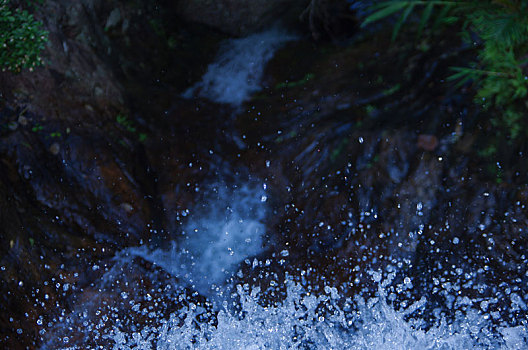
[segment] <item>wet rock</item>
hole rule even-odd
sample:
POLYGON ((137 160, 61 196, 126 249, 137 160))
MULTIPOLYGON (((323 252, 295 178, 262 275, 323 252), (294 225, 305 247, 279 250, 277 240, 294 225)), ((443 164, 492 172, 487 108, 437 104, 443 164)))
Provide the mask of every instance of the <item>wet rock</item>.
MULTIPOLYGON (((301 14, 300 19, 307 23, 314 39, 319 40, 325 37, 335 40, 344 37, 349 37, 354 33, 358 23, 357 19, 351 9, 350 2, 346 1, 324 0, 311 0, 306 8, 301 14)), ((356 4, 356 7, 361 7, 361 4, 356 4)))
MULTIPOLYGON (((330 265, 337 271, 333 278, 349 281, 351 268, 358 269, 357 280, 368 284, 369 276, 360 272, 373 268, 383 268, 395 261, 411 261, 419 259, 427 225, 434 225, 456 214, 445 210, 445 204, 450 202, 444 193, 454 189, 444 182, 446 169, 450 163, 444 158, 421 152, 420 148, 450 154, 459 143, 457 138, 440 150, 438 139, 448 138, 452 130, 442 127, 440 122, 455 121, 447 115, 435 116, 437 122, 428 124, 423 120, 430 120, 419 100, 429 106, 433 100, 440 105, 433 110, 439 114, 450 111, 428 95, 438 91, 432 88, 424 89, 412 83, 406 88, 410 93, 403 96, 391 91, 391 85, 383 82, 384 92, 375 91, 373 80, 390 77, 396 65, 409 63, 393 59, 399 55, 383 47, 382 42, 361 42, 349 51, 334 52, 327 48, 327 56, 312 50, 308 59, 296 61, 299 52, 307 52, 311 49, 298 43, 279 52, 268 68, 268 82, 269 89, 249 103, 247 113, 238 117, 241 133, 248 136, 247 144, 263 143, 264 150, 248 149, 245 159, 253 171, 262 174, 272 185, 276 214, 271 219, 280 247, 290 247, 290 255, 304 268, 306 261, 335 261, 330 265), (376 55, 383 57, 383 66, 369 64, 376 55), (273 159, 272 166, 262 169, 265 159, 273 159), (416 134, 422 135, 417 143, 416 134), (310 79, 304 79, 308 71, 310 79)), ((423 74, 416 70, 410 76, 423 81, 423 74)))
MULTIPOLYGON (((109 348, 118 343, 120 338, 126 334, 130 334, 139 328, 149 327, 151 331, 160 330, 172 314, 176 315, 182 324, 189 308, 199 308, 204 311, 199 317, 201 322, 214 322, 216 314, 212 309, 212 305, 202 296, 181 284, 178 280, 159 267, 139 257, 127 256, 122 256, 118 261, 108 263, 97 284, 84 288, 74 299, 72 312, 66 315, 66 322, 59 322, 55 325, 49 324, 45 328, 44 344, 55 346, 58 338, 65 339, 69 346, 109 348)), ((155 347, 156 339, 151 339, 150 345, 155 347)))
POLYGON ((433 151, 437 148, 439 143, 438 138, 434 135, 420 134, 418 137, 417 142, 417 146, 422 149, 428 151, 433 151))
POLYGON ((107 30, 111 29, 116 26, 120 24, 122 20, 121 13, 118 7, 117 9, 112 10, 109 15, 105 25, 105 30, 107 30))
POLYGON ((7 124, 9 125, 8 126, 9 130, 13 131, 17 129, 18 127, 18 123, 16 122, 11 122, 7 124))
POLYGON ((20 115, 17 121, 18 121, 19 124, 23 126, 27 126, 28 122, 28 120, 25 116, 21 115, 20 115))
POLYGON ((186 20, 202 23, 215 28, 231 35, 242 36, 258 29, 281 21, 286 22, 286 25, 298 22, 298 18, 302 11, 308 4, 308 0, 222 0, 218 1, 202 0, 181 0, 176 5, 178 14, 186 20))
POLYGON ((52 155, 58 155, 60 151, 60 146, 59 144, 55 142, 50 146, 49 150, 52 155))
POLYGON ((196 49, 204 54, 197 58, 193 49, 177 50, 168 47, 168 41, 177 46, 183 41, 192 42, 195 27, 187 26, 183 35, 178 27, 166 26, 165 17, 173 16, 157 5, 139 1, 130 2, 90 0, 79 2, 52 0, 35 7, 35 17, 43 21, 45 29, 49 31, 49 42, 44 52, 46 64, 32 72, 18 74, 0 73, 2 102, 0 113, 2 120, 12 122, 17 128, 0 128, 0 236, 6 244, 1 247, 0 262, 2 266, 13 266, 4 273, 0 272, 3 300, 0 321, 0 342, 8 348, 38 348, 39 339, 38 316, 45 325, 55 317, 59 306, 68 311, 67 299, 74 289, 69 287, 66 297, 63 290, 51 288, 78 269, 76 280, 85 287, 98 277, 90 274, 92 263, 113 249, 149 240, 153 232, 160 232, 168 222, 177 227, 171 215, 182 207, 188 208, 196 188, 185 186, 188 182, 197 180, 199 166, 189 169, 187 160, 192 159, 194 141, 187 147, 179 147, 186 133, 163 125, 155 126, 139 111, 147 111, 148 118, 156 119, 175 95, 172 86, 187 85, 187 79, 195 79, 210 59, 206 53, 215 52, 220 36, 200 27, 198 31, 203 40, 197 40, 196 49), (173 61, 175 52, 182 54, 175 61, 185 63, 167 73, 166 64, 173 61), (177 77, 166 90, 154 76, 169 80, 171 74, 177 77), (181 156, 184 151, 186 157, 174 160, 180 167, 168 170, 174 158, 181 156), (128 123, 126 127, 118 123, 117 115, 125 116, 128 123), (156 171, 163 172, 163 181, 158 188, 156 171), (161 198, 167 198, 176 193, 176 199, 162 203, 161 198), (163 31, 157 32, 151 27, 160 24, 163 31), (121 22, 126 31, 118 31, 121 22), (107 23, 112 29, 103 31, 107 23), (172 140, 169 146, 163 140, 172 140))
POLYGON ((94 89, 94 94, 96 97, 100 97, 104 95, 104 91, 101 87, 97 86, 94 89))
MULTIPOLYGON (((89 129, 72 125, 69 132, 61 135, 68 138, 65 143, 54 142, 49 147, 49 135, 57 130, 57 121, 47 121, 28 112, 31 120, 39 120, 39 127, 33 131, 29 128, 20 128, 3 136, 0 145, 0 160, 3 170, 0 179, 0 224, 3 228, 0 232, 0 238, 7 244, 0 248, 0 266, 11 266, 18 270, 0 274, 6 293, 3 314, 18 320, 16 324, 4 319, 0 321, 3 325, 0 337, 8 344, 37 344, 37 320, 52 320, 59 304, 66 309, 64 292, 68 295, 74 291, 63 277, 72 274, 79 268, 86 272, 85 264, 111 251, 113 245, 126 245, 141 239, 148 239, 147 223, 153 222, 153 208, 148 203, 147 194, 139 183, 146 178, 141 174, 142 164, 131 165, 130 160, 138 157, 125 147, 112 148, 108 145, 110 130, 89 129), (130 159, 121 159, 120 155, 131 155, 130 159), (50 288, 60 281, 60 289, 50 288), (25 330, 20 337, 17 332, 19 328, 25 330), (84 251, 90 251, 89 257, 84 256, 84 251), (67 294, 62 284, 67 283, 67 294), (86 135, 88 130, 93 138, 86 135), (61 152, 61 159, 56 157, 61 152)), ((90 278, 86 273, 77 273, 78 279, 90 278)))
POLYGON ((119 206, 126 212, 129 213, 133 212, 134 208, 131 204, 127 203, 123 203, 119 206))
POLYGON ((56 212, 52 209, 41 206, 26 194, 31 193, 26 181, 20 175, 16 164, 3 151, 1 160, 3 172, 0 176, 0 240, 6 244, 0 245, 0 277, 3 289, 0 320, 2 327, 0 334, 0 341, 5 348, 13 348, 38 347, 38 325, 48 321, 53 317, 53 310, 59 307, 64 307, 65 296, 70 294, 69 286, 75 281, 72 270, 68 271, 64 266, 82 266, 84 257, 77 249, 90 246, 93 242, 85 236, 83 245, 80 240, 69 234, 62 224, 55 217, 56 212), (60 252, 57 256, 53 252, 60 252))

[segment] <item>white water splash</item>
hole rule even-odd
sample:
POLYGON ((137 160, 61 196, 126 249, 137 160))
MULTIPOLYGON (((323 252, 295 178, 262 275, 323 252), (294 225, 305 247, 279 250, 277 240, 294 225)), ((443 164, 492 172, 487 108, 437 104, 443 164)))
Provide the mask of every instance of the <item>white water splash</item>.
POLYGON ((158 249, 151 251, 148 247, 130 248, 129 252, 154 263, 179 278, 188 282, 192 287, 203 295, 216 298, 218 287, 223 285, 226 280, 233 275, 239 264, 246 258, 259 254, 263 248, 263 240, 262 236, 265 232, 264 221, 267 209, 266 204, 261 199, 264 194, 263 190, 246 184, 230 189, 218 184, 211 186, 212 190, 207 193, 203 199, 204 205, 192 211, 190 219, 185 226, 183 239, 173 243, 170 249, 158 249))
MULTIPOLYGON (((463 312, 456 312, 454 320, 438 317, 435 325, 425 328, 423 319, 410 317, 427 310, 427 300, 423 298, 416 302, 409 301, 406 307, 396 309, 389 300, 394 291, 390 289, 397 273, 393 270, 384 276, 381 272, 370 272, 372 280, 379 285, 376 296, 357 295, 351 299, 342 297, 337 289, 328 286, 318 293, 309 292, 310 286, 302 286, 288 276, 283 284, 277 281, 270 282, 270 288, 276 288, 276 295, 285 295, 282 300, 272 305, 264 303, 260 289, 247 284, 231 286, 226 281, 246 258, 260 253, 263 248, 264 221, 267 213, 266 202, 261 201, 263 194, 262 186, 253 186, 245 184, 234 188, 215 186, 204 195, 202 207, 191 210, 183 239, 168 249, 152 249, 146 246, 126 249, 118 253, 114 260, 115 264, 105 273, 94 289, 99 291, 77 305, 75 310, 60 317, 55 328, 46 332, 44 344, 41 349, 83 349, 88 348, 124 350, 235 349, 368 349, 376 350, 453 349, 528 349, 528 331, 526 322, 514 327, 498 326, 486 311, 475 308, 473 303, 463 312), (132 289, 128 287, 135 281, 146 281, 147 290, 132 289), (230 287, 235 287, 237 298, 228 297, 230 287), (156 268, 144 267, 144 259, 154 263, 156 268), (204 303, 200 296, 205 296, 216 305, 204 303), (166 278, 166 271, 173 275, 176 279, 166 278), (169 313, 163 309, 167 305, 172 307, 169 313)), ((402 279, 408 288, 412 285, 410 277, 402 279)), ((468 298, 455 293, 453 297, 468 298)))
MULTIPOLYGON (((396 309, 390 304, 387 290, 394 274, 383 279, 381 273, 371 273, 378 284, 377 296, 346 298, 341 297, 337 289, 326 286, 322 292, 314 293, 289 278, 285 281, 286 297, 280 302, 271 306, 261 302, 261 293, 258 287, 253 288, 246 284, 237 286, 238 308, 233 308, 226 304, 218 313, 193 300, 193 296, 189 296, 188 303, 166 318, 159 316, 155 308, 145 308, 140 296, 129 295, 131 307, 124 303, 118 308, 114 306, 104 312, 83 309, 91 307, 101 311, 101 302, 106 302, 103 297, 98 304, 86 305, 64 319, 74 320, 83 314, 81 329, 72 322, 68 327, 61 327, 61 337, 51 335, 52 339, 43 349, 88 349, 84 342, 64 346, 65 339, 72 339, 88 331, 97 335, 104 345, 90 345, 90 348, 110 348, 119 350, 240 349, 338 349, 403 350, 426 349, 434 350, 465 349, 495 349, 514 350, 528 348, 528 330, 525 326, 507 327, 494 325, 489 315, 475 309, 469 309, 463 313, 458 313, 454 320, 441 319, 432 327, 424 328, 420 319, 409 318, 414 313, 425 309, 427 301, 423 298, 401 309, 396 309), (147 313, 154 323, 142 321, 147 313), (205 313, 208 317, 203 319, 205 313)), ((167 290, 177 291, 177 286, 167 287, 146 294, 152 305, 163 305, 162 301, 167 290)), ((134 257, 128 252, 116 258, 121 269, 134 269, 134 257)), ((107 276, 119 277, 117 271, 110 271, 107 276)), ((155 260, 159 257, 154 253, 150 259, 155 260)), ((156 277, 145 275, 146 279, 156 277)))
POLYGON ((427 330, 422 329, 411 321, 406 321, 406 316, 423 306, 423 302, 418 302, 403 310, 396 311, 387 302, 382 288, 378 297, 367 300, 359 298, 342 302, 336 289, 327 287, 323 295, 317 296, 306 292, 300 285, 287 281, 287 297, 278 307, 263 306, 259 304, 259 289, 248 290, 238 286, 243 316, 237 315, 226 309, 219 312, 217 316, 218 325, 196 322, 196 318, 202 310, 193 304, 179 313, 172 314, 169 320, 157 329, 149 329, 145 334, 156 334, 154 343, 139 336, 134 337, 121 331, 116 328, 113 338, 116 342, 115 349, 156 349, 160 350, 191 349, 368 349, 374 350, 457 349, 522 349, 527 347, 528 331, 522 326, 499 329, 499 334, 492 332, 490 322, 477 312, 470 312, 451 323, 443 322, 427 330), (328 311, 321 311, 320 305, 325 305, 328 311))
POLYGON ((229 104, 236 107, 241 105, 245 101, 254 93, 260 91, 263 72, 266 64, 273 56, 276 50, 289 41, 297 38, 278 29, 274 28, 269 30, 238 39, 227 40, 222 47, 215 61, 208 68, 201 81, 197 83, 183 93, 183 97, 190 98, 196 95, 207 98, 215 102, 229 104))

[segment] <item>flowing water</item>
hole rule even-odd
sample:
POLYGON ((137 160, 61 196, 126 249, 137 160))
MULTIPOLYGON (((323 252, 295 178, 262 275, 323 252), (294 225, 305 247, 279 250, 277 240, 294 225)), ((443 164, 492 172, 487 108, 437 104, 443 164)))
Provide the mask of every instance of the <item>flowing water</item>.
POLYGON ((231 188, 225 188, 225 184, 213 184, 202 199, 203 206, 190 213, 185 213, 189 218, 178 242, 172 242, 170 249, 159 249, 151 250, 146 246, 129 249, 129 253, 143 258, 154 263, 187 283, 201 294, 214 300, 226 286, 226 282, 238 269, 238 265, 249 257, 255 256, 263 251, 263 235, 265 234, 266 196, 261 184, 260 188, 239 182, 231 188))
MULTIPOLYGON (((272 234, 268 232, 273 200, 263 179, 236 177, 230 180, 208 180, 200 185, 195 206, 182 211, 174 219, 182 222, 181 231, 174 233, 174 239, 163 246, 146 244, 122 250, 107 264, 104 273, 83 298, 77 300, 70 314, 62 314, 41 333, 46 342, 42 349, 73 349, 96 348, 133 349, 493 349, 517 349, 528 348, 527 320, 517 319, 512 322, 502 322, 500 313, 488 306, 503 303, 493 295, 476 298, 465 292, 489 287, 478 283, 470 284, 461 272, 429 287, 444 286, 446 305, 431 306, 427 291, 414 289, 412 276, 406 276, 404 258, 388 257, 390 263, 381 268, 369 263, 351 268, 348 282, 333 283, 331 271, 320 265, 315 279, 308 278, 311 270, 292 258, 292 251, 276 244, 272 234), (372 288, 363 288, 355 278, 359 268, 372 283, 372 288), (264 288, 259 278, 266 277, 264 288), (274 272, 288 271, 281 275, 274 272)), ((276 49, 295 37, 276 29, 248 37, 227 41, 201 81, 185 92, 186 98, 196 95, 237 108, 259 90, 265 65, 276 49)), ((521 292, 510 291, 508 304, 519 310, 526 310, 521 292)), ((357 222, 350 218, 334 235, 342 237, 349 226, 356 226, 357 222)))
POLYGON ((239 106, 249 98, 252 94, 261 90, 260 84, 266 63, 272 58, 275 51, 288 41, 294 40, 295 36, 276 28, 255 34, 244 38, 228 40, 221 49, 215 62, 210 64, 201 81, 195 84, 183 93, 183 97, 190 98, 195 95, 207 98, 215 102, 224 103, 234 106, 239 106))

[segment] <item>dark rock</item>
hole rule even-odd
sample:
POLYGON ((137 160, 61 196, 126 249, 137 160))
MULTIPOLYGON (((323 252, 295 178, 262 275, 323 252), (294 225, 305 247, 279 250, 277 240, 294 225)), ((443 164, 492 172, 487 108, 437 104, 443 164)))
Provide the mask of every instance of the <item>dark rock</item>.
POLYGON ((422 149, 428 151, 433 151, 437 148, 439 143, 438 138, 434 135, 419 134, 417 142, 417 146, 422 149))
POLYGON ((287 26, 295 25, 299 20, 299 16, 303 10, 308 4, 309 0, 221 0, 217 1, 205 0, 180 0, 176 5, 178 14, 184 19, 188 21, 192 21, 204 24, 231 35, 242 36, 259 29, 277 23, 281 23, 287 26))

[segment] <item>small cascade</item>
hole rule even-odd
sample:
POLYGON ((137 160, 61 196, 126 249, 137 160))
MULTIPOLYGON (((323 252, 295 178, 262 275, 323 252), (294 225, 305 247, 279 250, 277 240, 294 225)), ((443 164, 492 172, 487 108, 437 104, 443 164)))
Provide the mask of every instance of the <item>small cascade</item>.
POLYGON ((233 275, 241 262, 245 259, 260 254, 263 249, 263 235, 265 231, 264 221, 267 210, 266 196, 262 186, 243 184, 228 187, 224 184, 213 184, 205 193, 201 204, 189 213, 189 220, 185 225, 181 239, 172 243, 170 249, 162 249, 150 250, 148 246, 128 249, 130 254, 139 256, 158 265, 175 276, 187 282, 189 286, 206 296, 214 299, 227 279, 233 275))
POLYGON ((201 81, 195 84, 183 93, 183 97, 188 98, 195 96, 203 97, 215 102, 228 104, 234 107, 238 107, 252 95, 260 90, 262 77, 266 64, 273 56, 276 50, 289 41, 296 39, 296 37, 277 28, 273 28, 244 38, 227 40, 222 46, 214 62, 210 64, 201 81))

